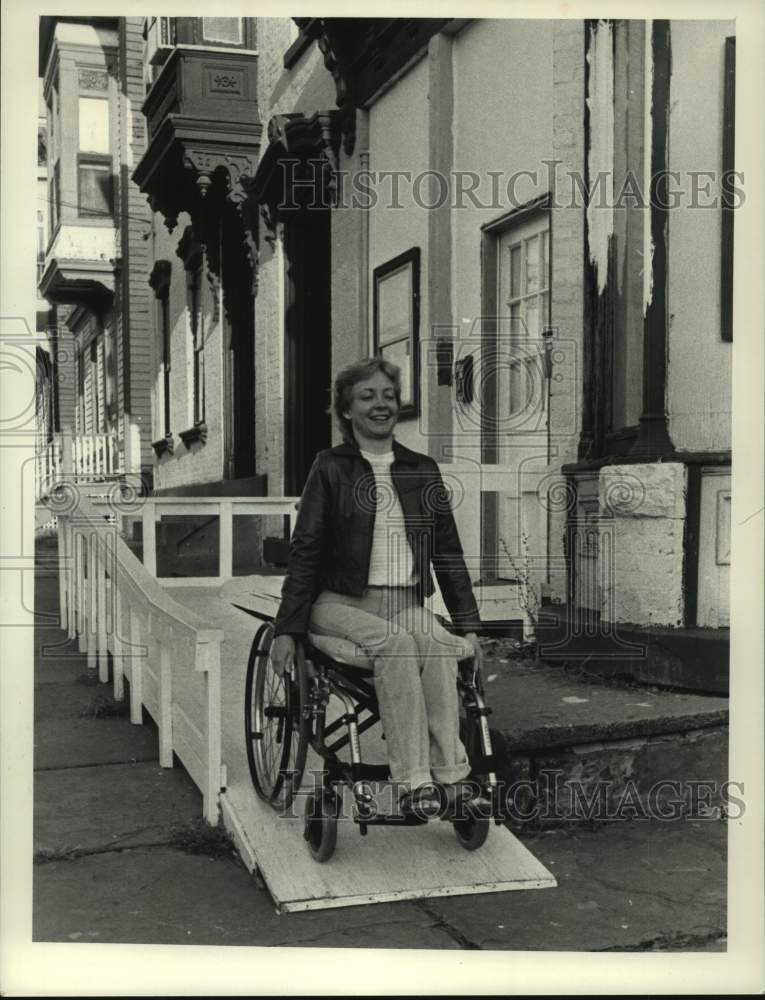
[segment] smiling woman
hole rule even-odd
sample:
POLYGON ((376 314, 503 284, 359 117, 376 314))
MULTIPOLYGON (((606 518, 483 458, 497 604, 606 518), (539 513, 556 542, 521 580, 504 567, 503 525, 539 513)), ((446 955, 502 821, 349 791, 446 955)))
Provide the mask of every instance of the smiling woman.
POLYGON ((334 383, 333 406, 345 443, 318 453, 303 492, 293 536, 271 652, 273 667, 280 673, 292 665, 296 641, 309 632, 352 640, 372 664, 392 780, 399 785, 405 807, 424 808, 441 801, 433 782, 446 785, 446 795, 459 796, 471 769, 459 733, 456 643, 440 628, 422 602, 434 592, 432 565, 455 628, 470 640, 478 666, 482 657, 476 631, 480 619, 449 502, 433 502, 446 494, 437 464, 428 456, 410 451, 395 440, 394 430, 401 408, 401 377, 399 369, 383 358, 375 356, 341 370, 334 383))

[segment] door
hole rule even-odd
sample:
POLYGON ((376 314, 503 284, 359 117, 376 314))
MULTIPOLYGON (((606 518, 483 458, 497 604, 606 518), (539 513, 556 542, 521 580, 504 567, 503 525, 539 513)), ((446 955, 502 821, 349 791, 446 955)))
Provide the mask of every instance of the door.
POLYGON ((285 222, 286 309, 285 324, 285 496, 300 495, 316 452, 331 446, 331 417, 328 411, 331 401, 331 250, 329 209, 303 208, 285 222))
POLYGON ((222 223, 223 342, 225 478, 230 480, 255 476, 255 330, 252 274, 243 247, 241 228, 237 218, 226 217, 222 223))

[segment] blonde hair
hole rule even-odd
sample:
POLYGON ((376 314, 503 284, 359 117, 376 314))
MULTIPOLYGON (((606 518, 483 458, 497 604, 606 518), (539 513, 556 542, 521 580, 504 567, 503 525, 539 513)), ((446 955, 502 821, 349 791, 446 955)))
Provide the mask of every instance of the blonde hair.
POLYGON ((337 375, 334 382, 332 408, 343 438, 348 443, 355 443, 351 420, 343 414, 351 406, 353 386, 371 377, 378 372, 382 372, 391 382, 394 388, 397 404, 401 406, 401 372, 399 367, 379 356, 373 356, 359 361, 345 367, 337 375))

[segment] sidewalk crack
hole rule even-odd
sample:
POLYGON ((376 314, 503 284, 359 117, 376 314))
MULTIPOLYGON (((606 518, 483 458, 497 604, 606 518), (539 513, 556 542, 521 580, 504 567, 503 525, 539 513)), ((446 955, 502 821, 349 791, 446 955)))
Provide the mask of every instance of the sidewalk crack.
POLYGON ((462 950, 482 950, 482 946, 472 941, 440 915, 436 909, 421 899, 413 901, 417 907, 423 911, 434 922, 434 926, 443 931, 457 943, 462 950))

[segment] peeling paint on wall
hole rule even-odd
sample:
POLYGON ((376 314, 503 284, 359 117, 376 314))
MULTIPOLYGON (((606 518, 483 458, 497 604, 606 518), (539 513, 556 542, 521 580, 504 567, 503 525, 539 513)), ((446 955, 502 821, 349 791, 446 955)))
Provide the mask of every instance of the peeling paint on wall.
POLYGON ((588 92, 586 100, 590 118, 588 162, 589 184, 587 216, 589 260, 596 270, 599 294, 603 293, 607 278, 609 241, 613 233, 614 90, 612 28, 609 22, 601 20, 591 29, 587 57, 589 68, 588 92))
MULTIPOLYGON (((645 89, 644 151, 644 174, 643 183, 645 195, 649 195, 651 190, 652 134, 653 53, 652 49, 653 21, 647 19, 645 29, 644 83, 645 89)), ((650 219, 650 205, 645 211, 649 214, 643 229, 644 250, 643 255, 643 316, 645 317, 652 299, 653 285, 653 259, 654 247, 652 237, 650 219)))

